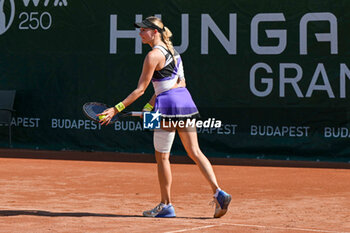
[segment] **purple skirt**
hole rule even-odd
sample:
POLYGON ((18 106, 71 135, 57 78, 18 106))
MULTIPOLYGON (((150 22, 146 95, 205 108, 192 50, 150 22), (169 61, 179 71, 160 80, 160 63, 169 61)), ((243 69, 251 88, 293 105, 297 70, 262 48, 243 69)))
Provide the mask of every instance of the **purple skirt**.
POLYGON ((197 108, 187 88, 181 87, 179 88, 175 88, 161 93, 156 97, 155 107, 153 111, 157 111, 158 109, 161 114, 163 118, 179 119, 188 118, 195 118, 199 117, 199 113, 197 108))

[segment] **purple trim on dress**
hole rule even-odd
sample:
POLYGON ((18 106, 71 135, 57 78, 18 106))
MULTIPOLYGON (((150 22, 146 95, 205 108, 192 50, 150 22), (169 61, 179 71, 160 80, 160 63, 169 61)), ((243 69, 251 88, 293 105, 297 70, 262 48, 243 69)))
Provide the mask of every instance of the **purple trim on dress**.
POLYGON ((164 81, 171 80, 175 78, 175 75, 170 76, 172 77, 165 77, 161 79, 156 79, 152 78, 152 82, 159 82, 164 81))

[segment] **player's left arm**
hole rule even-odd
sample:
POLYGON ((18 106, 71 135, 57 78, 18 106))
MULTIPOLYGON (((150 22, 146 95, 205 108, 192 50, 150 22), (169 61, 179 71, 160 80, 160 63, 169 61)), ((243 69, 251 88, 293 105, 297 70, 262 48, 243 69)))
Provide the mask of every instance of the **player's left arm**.
POLYGON ((150 100, 149 100, 145 106, 144 106, 142 111, 151 111, 155 105, 156 96, 155 93, 154 93, 150 100))

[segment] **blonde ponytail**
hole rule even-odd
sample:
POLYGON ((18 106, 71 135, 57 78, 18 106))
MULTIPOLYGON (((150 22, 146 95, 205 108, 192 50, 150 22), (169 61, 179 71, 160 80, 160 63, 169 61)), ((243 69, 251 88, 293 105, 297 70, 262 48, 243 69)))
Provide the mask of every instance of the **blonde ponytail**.
POLYGON ((170 38, 172 37, 172 32, 166 27, 164 27, 164 32, 162 33, 163 35, 162 34, 163 38, 162 36, 163 41, 166 45, 168 49, 171 53, 173 56, 174 58, 174 48, 170 38))
POLYGON ((175 53, 173 45, 171 41, 172 33, 169 29, 170 28, 165 27, 163 23, 159 18, 152 16, 149 17, 147 17, 147 21, 148 20, 157 26, 161 29, 163 29, 159 32, 161 35, 161 39, 165 44, 167 48, 170 52, 174 60, 176 66, 177 62, 175 58, 175 53))

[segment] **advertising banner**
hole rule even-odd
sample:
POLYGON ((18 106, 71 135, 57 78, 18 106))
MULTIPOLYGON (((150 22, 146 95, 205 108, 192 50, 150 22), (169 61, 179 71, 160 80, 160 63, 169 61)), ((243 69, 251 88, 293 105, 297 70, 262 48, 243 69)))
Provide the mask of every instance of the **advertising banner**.
MULTIPOLYGON (((0 0, 0 90, 16 90, 15 114, 12 120, 13 138, 13 147, 58 150, 111 151, 153 153, 153 131, 144 128, 143 118, 127 117, 110 126, 102 126, 84 117, 81 106, 86 102, 95 101, 113 106, 128 96, 136 87, 142 70, 143 60, 151 48, 143 44, 134 23, 152 15, 160 17, 173 34, 173 43, 183 60, 187 87, 200 112, 204 124, 208 118, 207 127, 197 127, 200 147, 207 156, 350 161, 350 117, 349 89, 350 85, 350 43, 348 43, 350 23, 350 1, 312 0, 288 1, 253 0, 191 1, 158 1, 28 0, 0 0), (213 127, 216 121, 222 122, 221 127, 213 127)), ((151 84, 144 95, 126 109, 126 111, 141 111, 154 92, 151 84)), ((8 139, 7 127, 0 127, 0 147, 6 147, 8 139)), ((173 154, 186 154, 177 135, 172 150, 173 154)))

